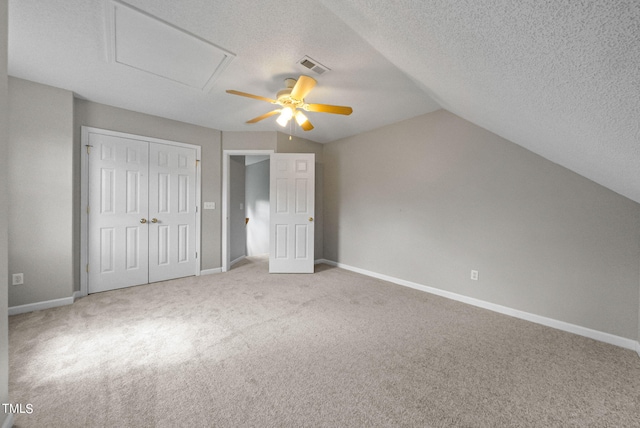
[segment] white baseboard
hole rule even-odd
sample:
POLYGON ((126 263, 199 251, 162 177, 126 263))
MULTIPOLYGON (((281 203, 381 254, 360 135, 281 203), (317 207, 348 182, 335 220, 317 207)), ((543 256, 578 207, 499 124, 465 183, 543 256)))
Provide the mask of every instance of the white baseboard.
POLYGON ((635 350, 640 357, 640 342, 573 324, 522 311, 451 292, 423 285, 351 266, 320 258, 319 262, 337 267, 386 281, 426 292, 496 312, 550 327, 628 349, 635 350))
POLYGON ((201 270, 200 273, 200 275, 206 275, 222 273, 222 268, 215 268, 213 269, 201 270))
POLYGON ((12 413, 8 413, 2 425, 2 428, 10 428, 13 426, 14 420, 14 416, 12 413))
POLYGON ((246 257, 246 255, 243 255, 230 262, 229 267, 231 267, 235 264, 245 259, 246 257))
POLYGON ((72 296, 66 298, 62 298, 51 300, 39 302, 16 306, 10 307, 8 309, 8 315, 10 316, 30 312, 52 308, 62 306, 73 304, 77 297, 79 296, 79 292, 74 292, 72 296))

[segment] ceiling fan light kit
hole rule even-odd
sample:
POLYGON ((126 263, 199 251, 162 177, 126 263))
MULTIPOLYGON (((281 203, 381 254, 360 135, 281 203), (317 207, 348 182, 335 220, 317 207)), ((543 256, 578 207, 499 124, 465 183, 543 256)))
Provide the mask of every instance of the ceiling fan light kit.
POLYGON ((285 106, 280 112, 280 116, 278 117, 277 122, 280 126, 285 127, 289 121, 293 116, 293 109, 289 106, 285 106))
POLYGON ((300 111, 297 111, 295 115, 296 123, 297 121, 298 125, 303 126, 304 123, 308 121, 308 119, 306 115, 300 111))
POLYGON ((308 76, 303 75, 297 80, 290 78, 285 79, 285 88, 277 92, 275 100, 255 95, 234 90, 227 90, 226 92, 232 94, 260 100, 281 106, 282 107, 252 119, 246 122, 250 124, 257 122, 279 113, 279 117, 275 120, 280 126, 285 127, 294 116, 299 126, 305 131, 309 131, 314 128, 306 115, 301 110, 334 114, 349 115, 353 112, 351 107, 322 104, 307 104, 304 99, 315 86, 317 84, 316 80, 308 76))

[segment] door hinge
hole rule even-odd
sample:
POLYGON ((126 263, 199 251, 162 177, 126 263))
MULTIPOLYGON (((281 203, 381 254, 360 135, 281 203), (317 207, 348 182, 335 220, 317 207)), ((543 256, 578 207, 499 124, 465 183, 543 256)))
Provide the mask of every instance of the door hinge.
POLYGON ((90 154, 90 148, 94 146, 90 145, 86 145, 87 154, 90 154))
POLYGON ((89 214, 90 212, 90 207, 88 204, 86 208, 86 213, 89 214))
POLYGON ((197 260, 198 256, 198 252, 195 253, 195 257, 197 260))
POLYGON ((89 264, 86 264, 86 271, 88 274, 89 270, 89 264))
POLYGON ((198 206, 195 207, 195 212, 198 213, 198 206))

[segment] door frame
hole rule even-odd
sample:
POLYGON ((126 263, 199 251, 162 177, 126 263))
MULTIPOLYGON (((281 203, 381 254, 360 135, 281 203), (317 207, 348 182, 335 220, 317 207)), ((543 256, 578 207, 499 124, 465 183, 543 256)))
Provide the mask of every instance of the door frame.
POLYGON ((276 150, 248 150, 223 150, 223 164, 222 187, 222 272, 227 272, 230 267, 230 241, 229 237, 230 233, 229 209, 230 203, 230 156, 260 156, 271 155, 276 150))
POLYGON ((81 126, 81 168, 80 201, 80 286, 79 297, 88 296, 88 225, 89 179, 89 166, 88 151, 91 147, 88 145, 90 133, 99 133, 99 134, 167 145, 192 149, 196 151, 196 229, 196 240, 195 245, 198 256, 196 260, 196 267, 194 275, 199 276, 201 269, 201 159, 201 146, 127 133, 86 126, 81 126))

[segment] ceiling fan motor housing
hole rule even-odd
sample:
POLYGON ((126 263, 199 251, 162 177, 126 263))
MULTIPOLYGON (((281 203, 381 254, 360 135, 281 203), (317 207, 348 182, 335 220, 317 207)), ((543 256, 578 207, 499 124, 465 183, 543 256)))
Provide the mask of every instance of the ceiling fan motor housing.
POLYGON ((304 100, 296 100, 290 97, 291 93, 297 82, 297 80, 293 78, 286 78, 284 81, 285 85, 285 89, 280 90, 276 95, 279 104, 283 106, 289 106, 294 110, 300 107, 304 104, 304 100))
POLYGON ((293 90, 290 88, 279 90, 276 96, 277 100, 280 101, 284 99, 289 98, 292 91, 293 90))

